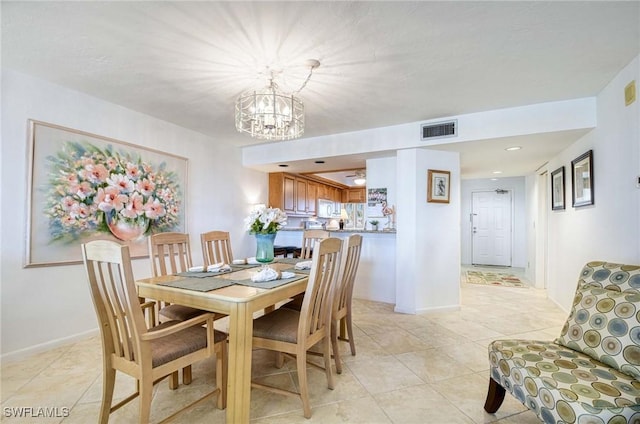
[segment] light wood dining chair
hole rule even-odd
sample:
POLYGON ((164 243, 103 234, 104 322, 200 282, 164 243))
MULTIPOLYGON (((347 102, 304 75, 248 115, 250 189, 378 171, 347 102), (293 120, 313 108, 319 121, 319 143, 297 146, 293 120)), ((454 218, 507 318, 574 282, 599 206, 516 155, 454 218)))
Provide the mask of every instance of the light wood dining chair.
MULTIPOLYGON (((356 356, 355 340, 354 342, 352 319, 352 298, 354 285, 360 259, 362 246, 362 235, 353 234, 343 241, 343 245, 341 270, 335 292, 331 320, 331 335, 333 352, 336 366, 337 373, 342 373, 342 367, 339 350, 338 340, 348 341, 349 343, 352 356, 356 356)), ((301 310, 302 304, 300 297, 294 297, 291 301, 282 305, 282 308, 301 310)))
MULTIPOLYGON (((149 247, 152 275, 155 277, 187 272, 192 265, 192 259, 188 233, 166 232, 164 233, 159 233, 149 236, 149 247)), ((181 305, 164 303, 160 305, 158 316, 169 320, 185 321, 206 312, 198 309, 181 305)))
MULTIPOLYGON (((175 274, 182 272, 187 272, 192 265, 192 259, 188 234, 173 232, 166 232, 164 233, 159 233, 149 236, 149 248, 152 273, 153 277, 175 274)), ((208 312, 206 311, 178 304, 169 304, 165 302, 158 302, 158 317, 159 321, 175 320, 176 321, 186 321, 208 312)), ((191 366, 186 366, 183 370, 183 384, 187 385, 191 383, 192 379, 191 366)), ((176 373, 169 382, 170 388, 174 389, 178 387, 178 375, 176 373)))
POLYGON ((331 329, 332 345, 334 354, 337 373, 342 373, 342 367, 339 350, 338 339, 348 341, 349 343, 352 357, 356 355, 356 350, 353 332, 352 317, 352 298, 355 279, 359 265, 362 247, 362 235, 354 234, 345 240, 346 248, 343 248, 343 261, 341 265, 341 272, 334 299, 331 320, 331 329))
POLYGON ((216 389, 172 415, 169 419, 203 399, 213 395, 217 396, 217 408, 224 409, 226 405, 227 355, 226 344, 227 334, 213 329, 213 314, 203 314, 185 322, 169 321, 148 329, 140 306, 134 281, 128 247, 111 241, 99 240, 82 245, 83 258, 89 282, 91 294, 99 324, 103 351, 103 391, 99 422, 108 423, 110 414, 139 396, 139 423, 149 423, 154 384, 188 365, 210 357, 216 357, 216 389), (137 392, 112 406, 116 374, 117 370, 137 379, 137 392))
POLYGON ((315 245, 309 279, 301 309, 297 311, 292 309, 280 308, 253 321, 253 348, 265 349, 296 356, 299 393, 252 382, 252 387, 267 389, 277 393, 298 396, 302 400, 304 416, 310 419, 311 413, 307 375, 307 351, 319 343, 323 344, 324 367, 329 389, 334 389, 334 383, 331 364, 331 341, 330 336, 333 295, 339 272, 342 244, 340 239, 328 238, 315 245))
POLYGON ((201 242, 205 269, 209 265, 219 263, 231 264, 233 260, 233 256, 232 252, 229 232, 223 231, 211 231, 201 234, 201 242))
POLYGON ((294 257, 297 257, 305 259, 309 259, 312 255, 313 249, 317 242, 329 238, 330 234, 327 230, 305 230, 303 233, 302 245, 300 250, 295 252, 294 257))

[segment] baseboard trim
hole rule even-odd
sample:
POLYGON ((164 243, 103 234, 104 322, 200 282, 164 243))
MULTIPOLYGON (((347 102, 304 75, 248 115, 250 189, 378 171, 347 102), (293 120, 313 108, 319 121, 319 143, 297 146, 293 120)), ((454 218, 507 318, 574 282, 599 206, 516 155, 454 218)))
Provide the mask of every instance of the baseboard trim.
POLYGON ((413 310, 408 310, 401 308, 395 307, 393 311, 397 313, 412 314, 424 314, 446 312, 452 312, 459 311, 462 307, 459 305, 450 305, 448 306, 432 307, 428 308, 424 308, 413 310))
POLYGON ((95 336, 99 334, 98 328, 96 328, 91 330, 66 337, 57 339, 44 343, 0 355, 0 362, 5 363, 13 362, 33 356, 39 353, 48 351, 58 347, 84 340, 95 336))

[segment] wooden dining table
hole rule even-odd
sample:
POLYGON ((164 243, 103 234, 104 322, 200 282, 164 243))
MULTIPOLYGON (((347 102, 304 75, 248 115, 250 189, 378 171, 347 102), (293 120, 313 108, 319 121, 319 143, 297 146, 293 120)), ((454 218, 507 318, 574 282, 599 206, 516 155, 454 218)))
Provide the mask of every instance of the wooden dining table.
MULTIPOLYGON (((163 284, 184 280, 186 277, 174 275, 141 279, 136 281, 138 296, 178 304, 229 315, 229 350, 226 423, 248 423, 250 419, 250 404, 253 324, 254 314, 305 291, 309 275, 301 274, 305 277, 274 288, 251 287, 235 284, 209 291, 201 291, 172 287, 163 284)), ((248 268, 220 275, 216 278, 235 280, 249 279, 261 268, 248 268)), ((268 266, 279 271, 293 267, 292 263, 275 263, 268 266)))

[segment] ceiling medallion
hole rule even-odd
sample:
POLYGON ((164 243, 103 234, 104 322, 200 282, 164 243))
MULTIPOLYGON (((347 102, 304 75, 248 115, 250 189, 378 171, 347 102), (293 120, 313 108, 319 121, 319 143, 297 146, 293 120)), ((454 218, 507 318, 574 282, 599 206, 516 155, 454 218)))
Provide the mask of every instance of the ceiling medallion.
POLYGON ((311 76, 314 69, 321 64, 316 60, 309 60, 305 63, 310 69, 309 74, 300 89, 290 94, 282 93, 274 80, 274 73, 270 70, 266 87, 259 90, 247 91, 238 97, 235 107, 235 119, 236 129, 240 132, 246 133, 257 139, 272 141, 288 140, 298 138, 303 135, 305 127, 304 106, 301 100, 296 95, 305 87, 311 76))

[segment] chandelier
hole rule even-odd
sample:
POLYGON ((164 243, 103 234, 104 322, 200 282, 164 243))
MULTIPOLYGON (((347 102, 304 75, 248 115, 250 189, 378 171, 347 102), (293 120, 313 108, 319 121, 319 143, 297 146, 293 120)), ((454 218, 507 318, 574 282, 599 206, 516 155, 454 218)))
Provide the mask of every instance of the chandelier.
POLYGON ((273 71, 270 72, 266 87, 259 90, 248 91, 240 95, 236 101, 235 110, 235 119, 236 129, 240 132, 246 133, 254 138, 266 140, 288 140, 297 138, 303 135, 305 127, 304 106, 301 100, 294 95, 301 91, 309 80, 313 70, 319 66, 320 62, 316 60, 310 60, 306 62, 310 69, 309 74, 299 90, 291 94, 287 94, 280 92, 274 78, 273 71))

